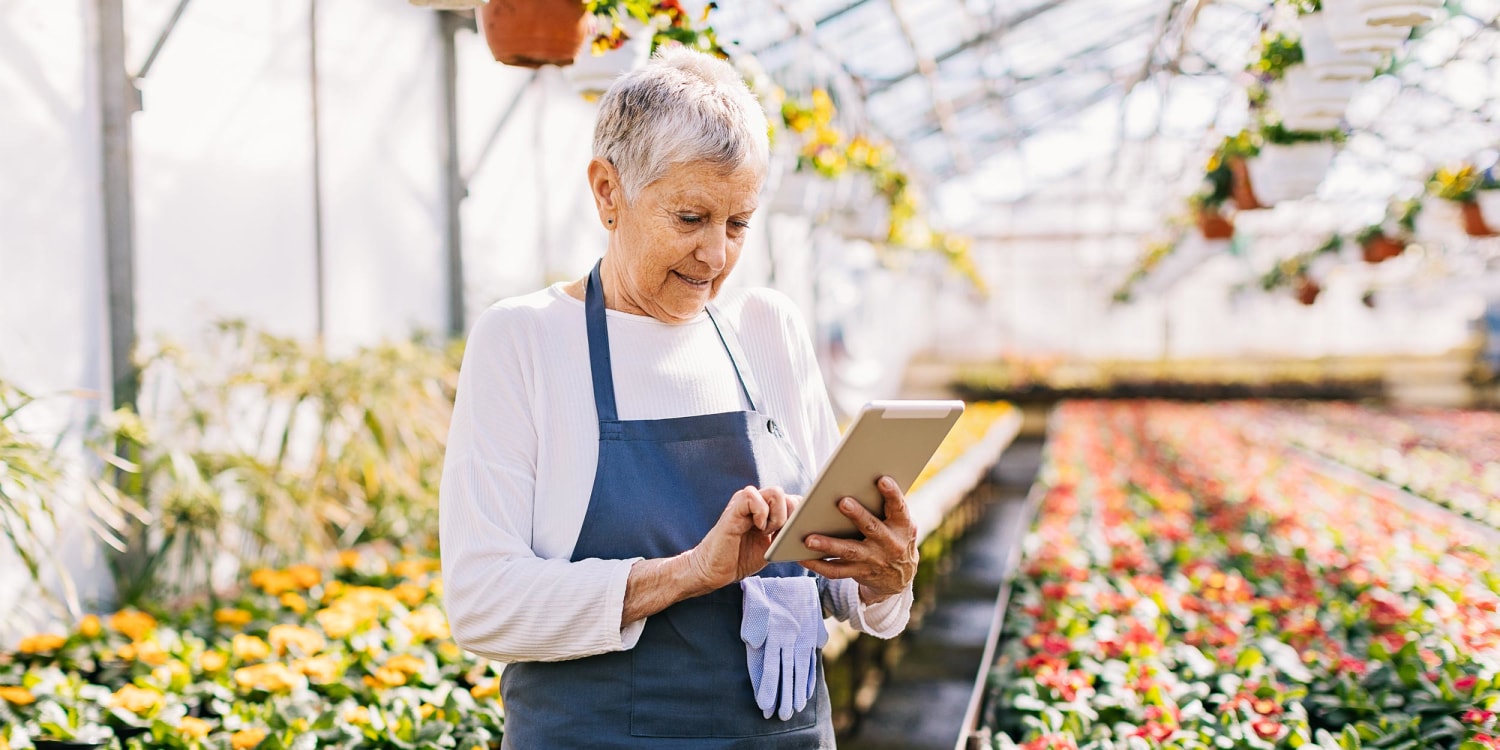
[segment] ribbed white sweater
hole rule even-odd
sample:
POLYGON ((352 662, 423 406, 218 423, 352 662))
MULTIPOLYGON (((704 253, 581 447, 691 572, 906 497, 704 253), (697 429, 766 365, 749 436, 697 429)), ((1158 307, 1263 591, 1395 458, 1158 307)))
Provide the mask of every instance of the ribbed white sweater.
MULTIPOLYGON (((473 653, 503 662, 562 660, 633 648, 644 626, 644 619, 620 628, 627 577, 635 560, 570 560, 590 499, 598 454, 598 427, 592 392, 583 304, 557 286, 497 303, 482 314, 471 330, 461 370, 440 493, 440 536, 446 605, 454 640, 473 653)), ((680 326, 612 310, 607 315, 617 406, 621 420, 661 419, 747 409, 729 358, 706 314, 680 326)), ((775 291, 757 289, 722 293, 717 303, 739 336, 766 403, 757 405, 780 423, 805 466, 821 467, 838 442, 838 431, 808 335, 791 301, 775 291)), ((867 607, 860 602, 854 580, 820 581, 825 612, 869 633, 889 638, 906 627, 912 592, 867 607)))

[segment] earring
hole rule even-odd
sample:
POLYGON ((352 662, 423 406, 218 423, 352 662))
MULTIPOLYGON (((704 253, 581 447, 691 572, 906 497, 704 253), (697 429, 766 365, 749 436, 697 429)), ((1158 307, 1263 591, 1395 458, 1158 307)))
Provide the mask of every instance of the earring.
POLYGON ((613 225, 615 219, 611 218, 607 220, 607 224, 612 225, 613 225))

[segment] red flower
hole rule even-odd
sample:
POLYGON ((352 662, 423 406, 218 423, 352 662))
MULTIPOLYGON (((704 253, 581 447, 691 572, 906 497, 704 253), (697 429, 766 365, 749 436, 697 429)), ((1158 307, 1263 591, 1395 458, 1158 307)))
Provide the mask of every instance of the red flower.
POLYGON ((1460 691, 1467 692, 1473 691, 1478 682, 1478 677, 1471 675, 1466 675, 1454 681, 1454 688, 1460 691))
POLYGON ((1078 750, 1075 742, 1064 734, 1046 734, 1021 745, 1022 750, 1078 750))
POLYGON ((1266 718, 1262 718, 1252 722, 1252 728, 1260 738, 1268 740, 1278 738, 1282 732, 1284 728, 1279 722, 1266 718))
POLYGON ((1282 713, 1282 708, 1277 701, 1270 699, 1258 699, 1251 700, 1251 708, 1257 713, 1263 716, 1274 716, 1282 713))
POLYGON ((1474 736, 1471 741, 1479 743, 1482 747, 1500 749, 1500 737, 1496 737, 1481 733, 1474 736))
POLYGON ((1158 743, 1164 742, 1172 736, 1177 731, 1175 727, 1166 725, 1155 721, 1150 721, 1136 730, 1135 736, 1143 737, 1158 743))
POLYGON ((1462 718, 1464 722, 1474 724, 1485 724, 1491 721, 1495 718, 1495 713, 1490 711, 1476 709, 1472 709, 1463 714, 1462 718))

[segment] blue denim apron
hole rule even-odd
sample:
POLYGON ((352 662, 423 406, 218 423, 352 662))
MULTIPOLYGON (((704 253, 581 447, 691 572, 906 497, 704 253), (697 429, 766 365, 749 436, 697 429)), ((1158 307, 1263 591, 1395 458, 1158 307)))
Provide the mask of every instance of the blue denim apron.
MULTIPOLYGON (((507 665, 501 680, 506 715, 504 747, 522 750, 561 748, 834 748, 830 703, 820 661, 815 694, 804 710, 785 721, 764 718, 755 701, 741 637, 742 592, 737 583, 672 606, 649 618, 634 649, 559 662, 526 662, 507 665)), ((733 493, 747 486, 778 486, 795 495, 806 491, 807 476, 777 423, 756 409, 760 394, 734 332, 709 305, 708 312, 738 376, 751 410, 657 420, 620 421, 617 416, 600 271, 596 264, 586 285, 585 311, 594 396, 599 422, 599 455, 591 498, 571 560, 671 557, 694 547, 714 525, 733 493)), ((769 565, 758 574, 767 577, 811 575, 795 562, 769 565)))

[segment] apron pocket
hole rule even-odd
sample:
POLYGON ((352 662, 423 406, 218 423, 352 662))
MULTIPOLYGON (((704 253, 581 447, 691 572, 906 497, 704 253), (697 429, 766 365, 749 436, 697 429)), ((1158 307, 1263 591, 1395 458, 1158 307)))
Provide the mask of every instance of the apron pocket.
POLYGON ((812 727, 817 723, 817 695, 787 721, 765 718, 757 705, 748 672, 745 645, 738 636, 741 617, 738 589, 733 597, 714 596, 682 602, 649 618, 640 640, 631 653, 631 735, 645 737, 749 737, 776 734, 812 727))

